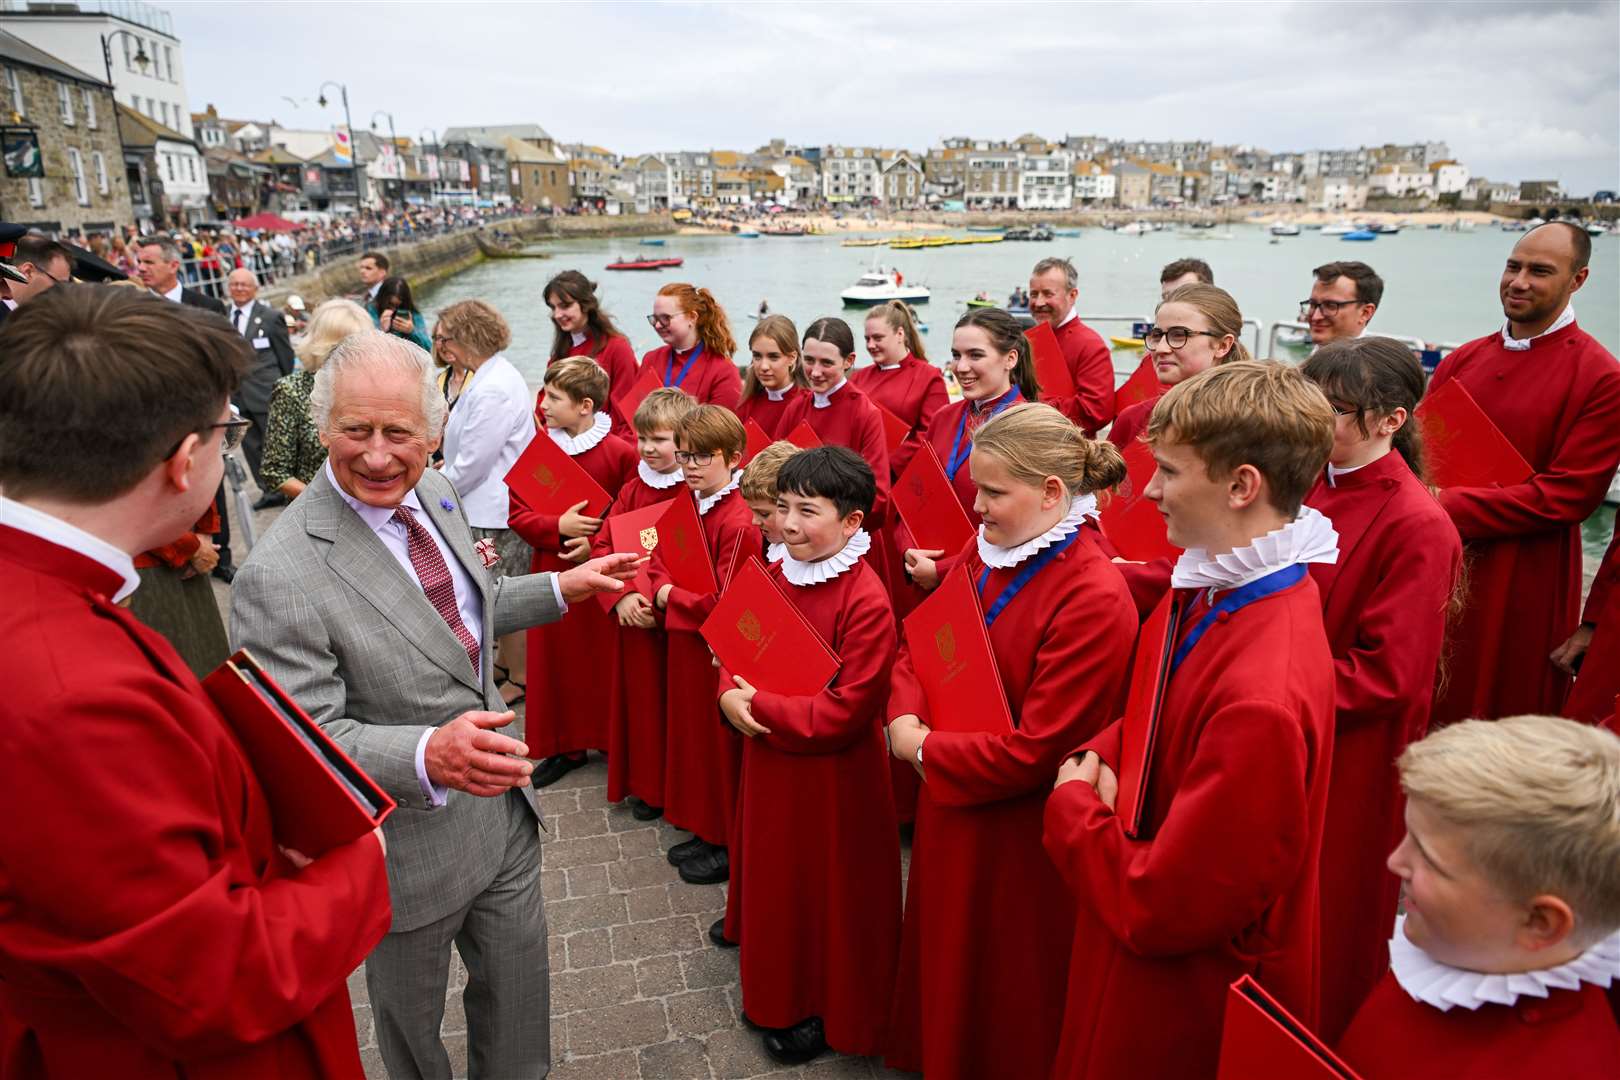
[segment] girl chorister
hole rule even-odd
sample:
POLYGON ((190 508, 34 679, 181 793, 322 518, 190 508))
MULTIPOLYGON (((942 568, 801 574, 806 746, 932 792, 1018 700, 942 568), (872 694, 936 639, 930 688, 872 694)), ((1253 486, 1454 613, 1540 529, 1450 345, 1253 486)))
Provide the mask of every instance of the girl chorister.
POLYGON ((785 412, 794 401, 805 394, 807 385, 799 353, 798 334, 793 321, 782 315, 767 315, 757 323, 749 339, 750 363, 744 374, 740 399, 734 411, 741 421, 754 420, 772 440, 782 437, 787 431, 780 425, 785 412))
POLYGON ((727 316, 708 289, 685 283, 672 283, 661 288, 654 299, 653 312, 647 318, 664 345, 648 352, 642 359, 643 366, 651 365, 661 374, 663 386, 680 388, 700 404, 716 404, 731 410, 737 406, 742 383, 732 360, 736 347, 727 316))
POLYGON ((930 424, 936 413, 950 402, 941 371, 927 360, 920 334, 910 307, 901 301, 892 301, 870 310, 865 321, 865 342, 874 364, 851 371, 848 378, 874 402, 908 425, 910 431, 891 457, 892 475, 899 476, 928 435, 930 424))
POLYGON ((586 356, 594 360, 610 377, 609 401, 603 411, 609 413, 612 434, 634 443, 636 439, 631 416, 623 412, 622 401, 635 382, 638 366, 633 348, 598 302, 594 284, 578 271, 568 270, 553 276, 542 292, 556 330, 550 358, 552 362, 571 356, 586 356))

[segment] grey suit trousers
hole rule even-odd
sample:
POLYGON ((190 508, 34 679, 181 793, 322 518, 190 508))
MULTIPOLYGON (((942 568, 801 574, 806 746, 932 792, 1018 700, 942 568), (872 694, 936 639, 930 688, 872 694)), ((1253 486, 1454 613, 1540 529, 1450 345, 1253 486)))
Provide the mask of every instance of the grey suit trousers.
POLYGON ((366 977, 381 1053, 391 1080, 450 1080, 453 1071, 441 1036, 452 940, 464 960, 469 975, 462 999, 467 1020, 468 1080, 538 1080, 549 1073, 549 976, 546 921, 539 883, 540 851, 536 819, 519 795, 510 793, 497 797, 507 805, 508 836, 505 859, 494 880, 465 907, 419 928, 388 933, 367 959, 366 977))

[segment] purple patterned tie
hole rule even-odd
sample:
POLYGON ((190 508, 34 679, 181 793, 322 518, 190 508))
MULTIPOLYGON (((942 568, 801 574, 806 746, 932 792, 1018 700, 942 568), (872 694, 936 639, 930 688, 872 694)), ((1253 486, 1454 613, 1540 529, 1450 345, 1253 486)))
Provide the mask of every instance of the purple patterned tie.
POLYGON ((415 518, 408 507, 398 507, 392 517, 406 528, 408 554, 425 595, 467 652, 475 674, 481 674, 479 643, 468 630, 459 613, 452 576, 439 548, 430 534, 415 518))

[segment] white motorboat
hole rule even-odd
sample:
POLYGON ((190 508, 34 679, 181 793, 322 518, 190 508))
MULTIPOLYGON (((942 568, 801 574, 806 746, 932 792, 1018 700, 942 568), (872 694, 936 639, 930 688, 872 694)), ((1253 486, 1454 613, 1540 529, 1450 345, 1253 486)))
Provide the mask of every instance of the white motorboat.
POLYGON ((1342 220, 1330 225, 1323 226, 1321 231, 1324 236, 1341 236, 1353 232, 1358 231, 1358 227, 1350 222, 1342 220))
POLYGON ((855 284, 839 295, 846 306, 866 307, 873 306, 893 300, 901 300, 911 304, 927 303, 932 295, 926 286, 905 282, 903 276, 897 270, 885 268, 875 268, 862 274, 855 284))
POLYGON ((1296 223, 1290 221, 1286 222, 1273 222, 1268 229, 1272 236, 1297 236, 1301 234, 1300 226, 1296 223))
POLYGON ((1121 235, 1143 235, 1155 231, 1157 227, 1153 224, 1142 220, 1137 220, 1118 227, 1115 231, 1121 235))

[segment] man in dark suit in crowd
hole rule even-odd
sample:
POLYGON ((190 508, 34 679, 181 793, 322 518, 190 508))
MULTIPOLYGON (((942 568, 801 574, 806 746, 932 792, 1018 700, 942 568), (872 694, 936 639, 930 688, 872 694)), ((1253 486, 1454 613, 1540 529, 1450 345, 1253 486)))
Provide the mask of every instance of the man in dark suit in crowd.
POLYGON ((26 227, 7 222, 0 222, 0 328, 16 305, 12 292, 12 285, 27 285, 28 276, 13 264, 16 242, 28 233, 26 227))
MULTIPOLYGON (((203 309, 224 317, 226 308, 219 301, 203 293, 185 286, 179 280, 182 259, 178 245, 169 236, 153 235, 140 239, 137 248, 140 280, 150 291, 171 301, 203 309)), ((223 479, 214 498, 220 521, 220 531, 213 536, 218 547, 219 561, 212 572, 213 576, 228 583, 233 580, 235 571, 230 548, 230 528, 223 479)))
POLYGON ((363 253, 357 263, 357 271, 365 290, 350 297, 367 308, 375 321, 378 313, 375 303, 376 295, 382 283, 389 275, 390 263, 386 255, 376 251, 368 251, 363 253))
POLYGON ((251 471, 263 494, 253 508, 259 510, 287 504, 286 496, 266 490, 261 477, 261 466, 271 393, 277 379, 294 371, 295 359, 285 321, 273 308, 257 300, 258 282, 253 270, 238 267, 227 276, 227 291, 231 302, 226 314, 232 325, 254 348, 254 361, 244 376, 233 402, 252 426, 244 437, 242 447, 251 471))

